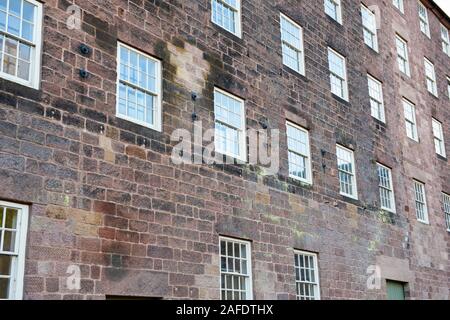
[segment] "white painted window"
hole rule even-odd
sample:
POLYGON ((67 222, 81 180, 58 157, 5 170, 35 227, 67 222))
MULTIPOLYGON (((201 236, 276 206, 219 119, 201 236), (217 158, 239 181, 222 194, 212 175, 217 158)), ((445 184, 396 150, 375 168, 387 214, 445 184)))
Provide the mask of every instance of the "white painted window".
POLYGON ((418 9, 420 24, 420 29, 426 36, 430 38, 431 37, 430 33, 430 29, 428 15, 427 9, 419 0, 418 5, 418 9))
POLYGON ((361 5, 362 20, 364 41, 366 45, 373 49, 374 51, 378 52, 378 47, 377 26, 375 13, 368 8, 364 5, 361 5))
POLYGON ((118 47, 118 80, 117 111, 117 116, 121 118, 161 132, 162 79, 161 74, 161 62, 126 45, 119 42, 118 47))
POLYGON ((443 156, 441 157, 446 157, 446 153, 444 137, 442 123, 435 119, 432 119, 432 125, 434 138, 435 148, 437 154, 443 156))
POLYGON ((449 31, 442 23, 441 26, 441 31, 442 45, 443 51, 446 55, 450 56, 450 42, 449 31))
POLYGON ((28 207, 8 202, 0 201, 0 300, 4 299, 13 300, 21 300, 23 296, 23 284, 25 260, 26 242, 28 223, 28 207))
POLYGON ((381 208, 388 211, 395 213, 396 212, 395 199, 393 184, 392 173, 391 169, 383 165, 378 163, 377 166, 379 185, 380 200, 381 208))
POLYGON ((422 183, 418 181, 414 181, 415 199, 416 214, 418 221, 428 224, 429 223, 428 212, 426 196, 425 189, 425 184, 422 183))
POLYGON ((253 299, 252 288, 251 246, 250 242, 233 239, 220 237, 220 241, 221 295, 221 300, 249 300, 253 299))
POLYGON ((405 99, 403 99, 404 112, 406 128, 407 136, 411 139, 417 141, 419 141, 417 127, 415 110, 415 106, 410 102, 405 99))
POLYGON ((407 42, 397 35, 396 37, 397 57, 399 68, 401 72, 409 76, 410 76, 410 68, 409 61, 408 46, 407 42))
POLYGON ((331 92, 337 96, 345 100, 348 100, 348 86, 347 81, 346 60, 344 57, 332 49, 328 47, 328 54, 330 74, 331 92))
POLYGON ((298 72, 303 75, 305 75, 304 57, 303 40, 303 29, 297 24, 286 16, 281 13, 281 31, 282 45, 283 63, 290 68, 298 72))
POLYGON ((448 96, 450 99, 450 79, 448 76, 447 78, 447 82, 448 96))
POLYGON ((443 193, 443 206, 445 218, 447 230, 450 232, 450 195, 443 193))
POLYGON ((340 186, 340 193, 345 196, 356 199, 358 198, 357 192, 356 171, 354 155, 353 151, 337 144, 337 154, 338 170, 340 186))
POLYGON ((380 81, 369 75, 368 76, 368 82, 370 101, 371 109, 371 113, 373 117, 385 123, 385 112, 383 94, 382 85, 380 81))
POLYGON ((311 160, 310 149, 309 132, 306 130, 292 123, 288 122, 287 125, 288 153, 289 151, 289 173, 290 177, 300 180, 309 184, 312 184, 312 179, 311 160))
POLYGON ((219 26, 232 33, 241 38, 241 5, 240 0, 212 0, 212 21, 219 26))
POLYGON ((319 276, 318 261, 317 255, 312 253, 300 251, 295 251, 295 264, 296 282, 297 300, 320 300, 320 291, 319 276))
POLYGON ((325 13, 339 23, 342 24, 342 13, 341 0, 325 0, 324 5, 325 3, 325 13))
POLYGON ((39 88, 41 58, 42 26, 42 3, 32 0, 0 0, 0 77, 37 89, 39 88))
POLYGON ((403 13, 404 13, 404 1, 402 0, 393 0, 393 5, 399 10, 403 13))
POLYGON ((438 96, 438 95, 435 70, 434 64, 429 61, 428 59, 424 58, 425 73, 426 79, 427 90, 431 93, 436 96, 438 96))
POLYGON ((215 87, 214 95, 215 113, 215 142, 216 152, 244 161, 246 160, 246 141, 245 128, 246 122, 244 104, 243 100, 215 87))

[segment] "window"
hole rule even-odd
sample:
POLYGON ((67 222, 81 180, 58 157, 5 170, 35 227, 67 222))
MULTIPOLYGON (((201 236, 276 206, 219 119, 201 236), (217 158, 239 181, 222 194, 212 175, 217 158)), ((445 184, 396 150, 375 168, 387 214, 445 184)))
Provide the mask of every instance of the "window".
POLYGON ((420 29, 426 36, 430 38, 430 30, 428 16, 427 8, 419 1, 418 4, 418 8, 420 23, 420 29))
POLYGON ((23 295, 23 279, 24 273, 26 241, 28 222, 28 207, 11 203, 0 201, 0 299, 21 300, 23 295))
POLYGON ((397 35, 396 39, 397 53, 397 58, 400 71, 405 74, 409 76, 410 76, 410 68, 409 64, 408 47, 407 42, 397 35))
POLYGON ((156 130, 161 132, 161 101, 162 97, 161 88, 161 62, 132 48, 120 43, 118 44, 118 82, 117 116, 124 119, 156 130))
POLYGON ((393 186, 392 173, 391 169, 382 165, 378 163, 377 166, 379 185, 380 198, 381 208, 388 211, 395 213, 396 212, 395 201, 394 191, 393 186))
POLYGON ((42 13, 42 4, 33 0, 26 1, 22 0, 0 0, 0 76, 4 78, 32 88, 39 88, 41 53, 42 13))
POLYGON ((346 68, 346 62, 345 58, 329 47, 328 51, 329 65, 330 72, 331 92, 344 100, 348 100, 348 90, 346 68))
POLYGON ((244 101, 222 90, 215 88, 214 96, 215 108, 215 140, 216 152, 244 161, 246 160, 246 147, 245 124, 245 118, 244 101))
POLYGON ((240 0, 212 0, 212 21, 219 26, 232 33, 239 37, 241 36, 241 9, 240 0))
POLYGON ((340 188, 340 193, 345 196, 357 199, 357 194, 356 175, 354 155, 353 151, 339 145, 337 145, 337 155, 339 176, 340 188))
POLYGON ((438 96, 435 69, 433 63, 431 63, 428 59, 424 58, 425 70, 426 80, 427 90, 431 93, 436 96, 438 96))
POLYGON ((404 111, 406 127, 407 136, 411 139, 417 141, 418 141, 418 134, 416 120, 415 110, 415 106, 411 103, 405 99, 403 99, 404 111))
POLYGON ((309 139, 309 135, 308 131, 300 127, 288 122, 287 125, 288 150, 289 152, 289 173, 290 177, 300 180, 307 183, 312 184, 311 161, 309 139))
POLYGON ((376 17, 374 13, 368 8, 363 5, 361 6, 362 16, 363 31, 364 41, 367 46, 378 52, 377 26, 376 21, 376 17))
POLYGON ((443 206, 445 218, 447 230, 450 232, 450 195, 443 193, 443 206))
POLYGON ((373 76, 368 75, 368 82, 370 101, 371 109, 371 113, 373 117, 385 123, 385 112, 384 107, 382 85, 379 81, 372 77, 373 76))
POLYGON ((442 123, 436 120, 437 119, 432 119, 432 124, 434 139, 436 153, 441 156, 445 158, 446 156, 445 144, 444 139, 444 135, 443 130, 442 123))
POLYGON ((450 56, 450 41, 449 32, 447 28, 443 25, 441 23, 441 32, 442 44, 443 52, 449 56, 450 56))
POLYGON ((450 78, 447 77, 447 83, 448 95, 450 99, 450 78))
POLYGON ((220 238, 221 277, 221 300, 251 300, 252 298, 251 254, 250 243, 243 241, 227 238, 220 238))
POLYGON ((395 281, 387 280, 387 298, 388 300, 397 301, 401 301, 406 300, 405 289, 406 284, 404 283, 395 281))
POLYGON ((303 39, 303 31, 301 27, 297 24, 282 14, 281 15, 281 31, 282 45, 283 63, 290 68, 298 72, 303 75, 305 74, 304 62, 303 39))
POLYGON ((415 195, 415 200, 416 214, 418 221, 428 224, 429 222, 428 217, 427 200, 426 202, 425 186, 422 182, 414 181, 415 195))
POLYGON ((393 5, 399 10, 403 13, 404 13, 404 4, 403 0, 393 0, 393 5))
POLYGON ((325 13, 339 23, 342 24, 342 15, 341 0, 325 0, 325 13))
POLYGON ((295 254, 295 264, 296 282, 297 300, 320 300, 319 272, 318 267, 317 256, 318 255, 306 252, 296 251, 295 254))

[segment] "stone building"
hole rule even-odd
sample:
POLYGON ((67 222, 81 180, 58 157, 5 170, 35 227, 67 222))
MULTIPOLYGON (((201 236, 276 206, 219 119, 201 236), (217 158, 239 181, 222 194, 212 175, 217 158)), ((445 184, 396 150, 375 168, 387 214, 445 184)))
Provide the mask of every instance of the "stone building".
MULTIPOLYGON (((432 0, 317 0, 313 1, 223 0, 0 0, 0 299, 107 299, 124 298, 179 299, 449 299, 450 269, 450 172, 446 152, 450 152, 450 19, 432 0), (235 164, 175 163, 176 130, 192 133, 199 127, 215 130, 215 150, 236 159, 235 164), (272 147, 279 140, 279 152, 271 154, 280 167, 275 173, 248 159, 256 142, 247 132, 266 129, 280 138, 267 142, 272 147)), ((212 141, 196 141, 196 147, 207 147, 212 141)))

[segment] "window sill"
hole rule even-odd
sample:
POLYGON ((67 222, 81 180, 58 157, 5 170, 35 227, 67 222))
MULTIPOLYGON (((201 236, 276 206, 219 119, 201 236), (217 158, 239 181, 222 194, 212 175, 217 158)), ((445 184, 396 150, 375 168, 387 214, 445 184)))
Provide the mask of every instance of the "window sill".
POLYGON ((380 208, 380 210, 385 212, 389 214, 392 214, 397 215, 397 214, 396 210, 389 209, 385 208, 380 208))
POLYGON ((210 21, 212 26, 215 31, 225 35, 226 36, 232 40, 237 42, 241 44, 242 45, 244 45, 243 34, 242 29, 239 35, 231 32, 222 27, 211 20, 210 21))
POLYGON ((439 96, 434 94, 434 93, 431 92, 427 89, 428 94, 433 98, 436 100, 439 100, 439 96))
POLYGON ((0 76, 0 90, 5 91, 11 94, 15 95, 39 102, 42 100, 42 91, 39 89, 24 85, 14 81, 0 76))
POLYGON ((360 202, 358 198, 352 197, 348 195, 343 195, 345 194, 340 193, 341 199, 343 201, 351 204, 357 206, 361 207, 363 206, 361 202, 360 202))
POLYGON ((283 64, 282 70, 283 74, 284 72, 289 73, 301 79, 306 82, 309 82, 309 80, 310 79, 306 78, 306 75, 301 73, 301 72, 295 70, 283 64))
POLYGON ((336 26, 342 28, 344 28, 343 22, 342 21, 338 21, 332 17, 330 16, 326 13, 325 12, 325 16, 336 26))
POLYGON ((221 159, 223 163, 222 162, 223 165, 228 164, 232 164, 243 165, 247 164, 247 160, 246 157, 244 157, 240 158, 235 155, 229 154, 222 152, 214 150, 214 156, 211 158, 216 159, 221 159), (232 159, 233 161, 233 163, 227 163, 226 159, 232 159), (225 157, 225 162, 224 160, 225 157))
POLYGON ((331 93, 332 97, 339 102, 348 106, 350 106, 350 102, 347 100, 337 95, 332 92, 331 93))
POLYGON ((385 119, 384 121, 379 119, 372 116, 372 118, 376 124, 384 128, 387 128, 387 124, 385 119))
POLYGON ((438 159, 445 162, 448 162, 448 158, 443 156, 439 154, 436 154, 438 159))
POLYGON ((379 48, 376 50, 368 45, 366 44, 365 44, 368 49, 369 49, 369 53, 370 53, 375 56, 379 56, 380 55, 379 48))
POLYGON ((425 221, 417 219, 418 222, 424 225, 430 226, 430 222, 425 221))
POLYGON ((160 133, 162 132, 162 130, 161 126, 157 125, 152 126, 147 123, 140 121, 134 119, 120 114, 116 114, 117 119, 118 118, 134 124, 143 127, 156 131, 160 133))
POLYGON ((287 178, 287 182, 293 184, 294 184, 297 186, 304 188, 312 189, 313 187, 313 183, 309 181, 299 179, 299 178, 292 176, 288 176, 287 178))

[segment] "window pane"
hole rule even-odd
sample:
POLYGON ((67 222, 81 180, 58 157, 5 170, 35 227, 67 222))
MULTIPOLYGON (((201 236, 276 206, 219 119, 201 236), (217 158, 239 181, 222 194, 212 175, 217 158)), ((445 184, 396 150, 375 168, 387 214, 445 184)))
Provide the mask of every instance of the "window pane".
POLYGON ((6 299, 8 298, 9 286, 9 279, 1 278, 0 279, 0 299, 6 299))
POLYGON ((4 231, 3 250, 5 252, 9 252, 14 253, 16 250, 15 239, 16 241, 16 232, 8 231, 4 231))
POLYGON ((28 21, 32 23, 34 23, 34 16, 35 6, 32 4, 26 1, 24 1, 23 6, 23 19, 28 21))
POLYGON ((34 27, 32 24, 25 21, 23 21, 22 24, 22 38, 32 42, 33 40, 33 35, 34 27))
POLYGON ((11 256, 4 255, 0 255, 0 276, 10 276, 11 274, 11 269, 12 261, 13 257, 11 256))
POLYGON ((10 229, 16 229, 17 227, 17 219, 18 213, 16 209, 14 209, 8 208, 7 210, 6 208, 6 213, 5 228, 10 229))

